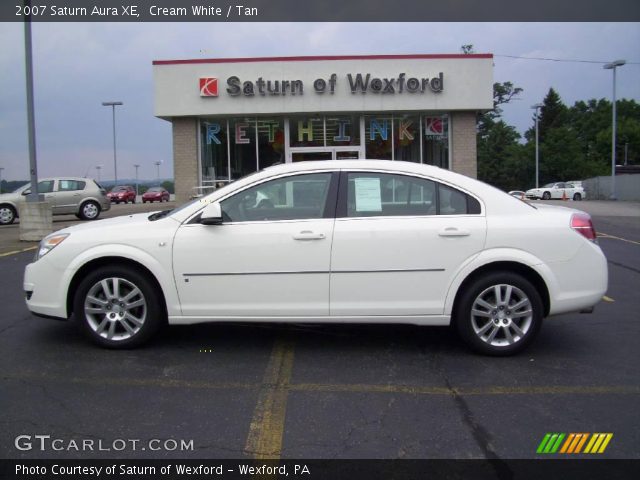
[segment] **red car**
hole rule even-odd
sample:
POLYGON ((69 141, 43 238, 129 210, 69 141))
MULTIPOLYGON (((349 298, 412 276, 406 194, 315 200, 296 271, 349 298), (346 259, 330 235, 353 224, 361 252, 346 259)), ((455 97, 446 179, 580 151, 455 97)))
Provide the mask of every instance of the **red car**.
POLYGON ((114 187, 107 195, 111 202, 118 204, 122 202, 126 203, 130 202, 135 204, 136 198, 136 191, 132 186, 124 185, 114 187))
POLYGON ((142 195, 142 199, 143 203, 150 202, 152 203, 156 201, 162 202, 166 201, 167 203, 170 199, 170 193, 165 189, 161 187, 153 187, 148 190, 142 195))

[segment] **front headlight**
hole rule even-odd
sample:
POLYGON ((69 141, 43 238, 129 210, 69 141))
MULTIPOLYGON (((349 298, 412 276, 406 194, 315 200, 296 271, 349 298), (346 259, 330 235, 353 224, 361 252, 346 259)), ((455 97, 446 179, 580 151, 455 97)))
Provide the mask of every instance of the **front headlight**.
POLYGON ((54 234, 44 238, 40 243, 36 256, 35 261, 41 258, 66 239, 70 235, 67 233, 62 234, 54 234))

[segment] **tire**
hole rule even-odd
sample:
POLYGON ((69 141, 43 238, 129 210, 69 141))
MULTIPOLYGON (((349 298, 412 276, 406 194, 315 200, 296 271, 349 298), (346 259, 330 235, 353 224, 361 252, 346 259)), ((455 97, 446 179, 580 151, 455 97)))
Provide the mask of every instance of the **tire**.
POLYGON ((17 216, 16 211, 11 205, 0 205, 0 225, 8 225, 12 224, 17 216))
POLYGON ((549 200, 551 199, 551 195, 550 192, 547 191, 543 193, 542 198, 544 200, 549 200))
POLYGON ((495 356, 504 356, 516 354, 525 349, 535 337, 541 327, 544 309, 540 295, 534 286, 522 275, 506 272, 492 272, 475 279, 468 285, 456 303, 454 320, 457 331, 468 346, 478 353, 495 356), (501 299, 497 299, 499 289, 501 299), (522 305, 512 310, 518 303, 522 305))
POLYGON ((126 266, 104 266, 88 274, 79 284, 74 299, 74 318, 79 327, 90 340, 104 348, 120 349, 137 347, 150 339, 164 323, 166 316, 161 305, 162 301, 155 285, 142 273, 136 269, 126 266), (127 303, 134 306, 127 307, 127 303))
POLYGON ((99 217, 101 210, 100 205, 94 201, 90 200, 82 204, 78 213, 79 217, 83 220, 95 220, 99 217))
POLYGON ((574 193, 573 198, 574 201, 581 201, 582 199, 582 197, 580 193, 574 193))
POLYGON ((137 203, 136 202, 136 198, 134 197, 131 202, 133 204, 137 203))

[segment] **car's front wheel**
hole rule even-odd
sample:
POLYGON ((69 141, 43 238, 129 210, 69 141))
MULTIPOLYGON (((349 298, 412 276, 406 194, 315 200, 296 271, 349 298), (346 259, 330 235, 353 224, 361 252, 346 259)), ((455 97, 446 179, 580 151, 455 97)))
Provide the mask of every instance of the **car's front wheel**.
POLYGON ((99 204, 93 201, 86 201, 81 207, 79 213, 79 217, 84 220, 94 220, 98 218, 100 214, 101 209, 99 204))
POLYGON ((9 205, 0 205, 0 225, 8 225, 13 223, 16 217, 16 212, 14 208, 9 205))
POLYGON ((500 356, 516 354, 528 346, 540 329, 543 317, 543 305, 540 295, 534 286, 525 278, 518 274, 507 272, 494 272, 477 278, 467 286, 458 301, 454 320, 456 328, 464 341, 474 350, 479 353, 500 356))
POLYGON ((74 298, 74 315, 84 333, 97 344, 109 348, 131 348, 140 345, 149 339, 163 325, 164 311, 161 306, 161 299, 156 288, 144 274, 137 270, 126 266, 101 267, 82 280, 74 298))

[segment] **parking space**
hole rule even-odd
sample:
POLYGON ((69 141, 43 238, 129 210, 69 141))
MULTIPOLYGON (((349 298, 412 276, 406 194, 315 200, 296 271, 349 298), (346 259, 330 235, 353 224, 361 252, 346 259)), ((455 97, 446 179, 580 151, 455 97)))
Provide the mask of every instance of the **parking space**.
MULTIPOLYGON (((533 346, 521 355, 502 359, 472 355, 448 328, 424 328, 411 326, 228 324, 171 327, 144 349, 112 352, 94 347, 69 323, 35 318, 28 313, 22 298, 21 283, 23 268, 32 259, 32 251, 0 257, 0 349, 2 430, 0 456, 7 458, 116 458, 532 458, 545 432, 613 432, 613 439, 603 456, 610 458, 640 458, 640 427, 636 420, 640 389, 640 351, 636 345, 640 334, 638 286, 640 282, 640 214, 611 207, 582 202, 578 206, 591 211, 597 228, 606 233, 599 241, 609 260, 610 287, 607 296, 592 315, 564 315, 547 320, 533 346), (193 439, 193 451, 126 450, 85 453, 74 451, 17 451, 13 439, 20 434, 44 434, 63 439, 193 439)), ((115 206, 109 214, 126 213, 144 206, 115 206)), ((18 227, 0 228, 0 245, 7 231, 18 227)))

